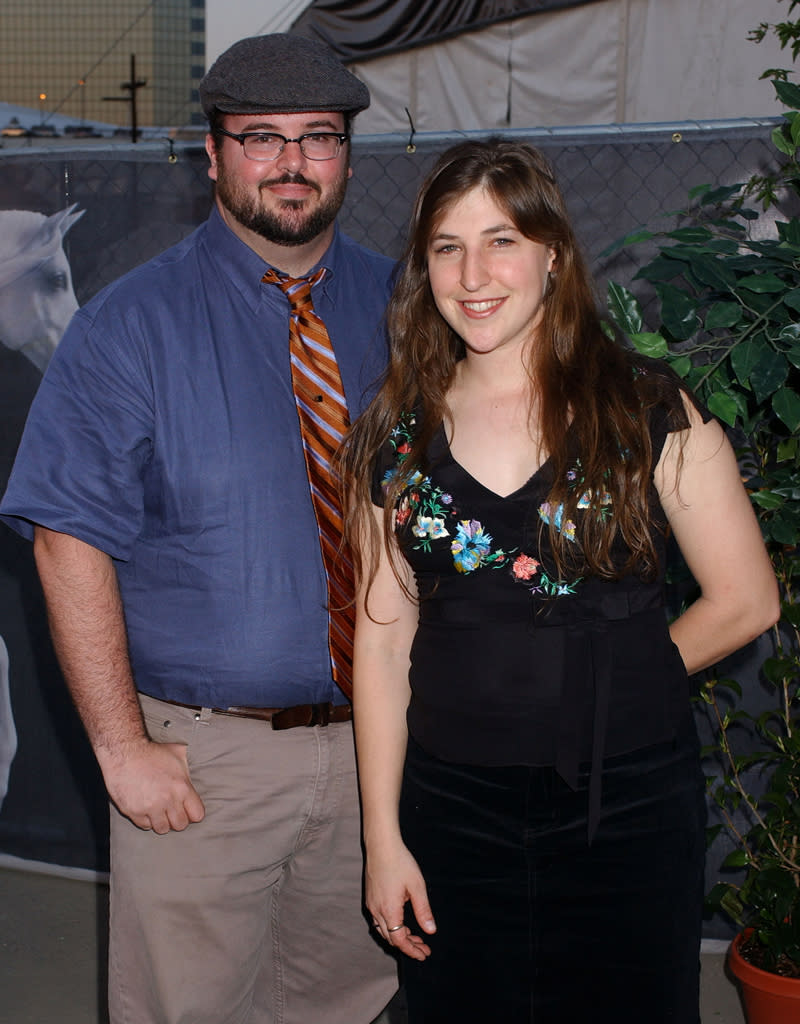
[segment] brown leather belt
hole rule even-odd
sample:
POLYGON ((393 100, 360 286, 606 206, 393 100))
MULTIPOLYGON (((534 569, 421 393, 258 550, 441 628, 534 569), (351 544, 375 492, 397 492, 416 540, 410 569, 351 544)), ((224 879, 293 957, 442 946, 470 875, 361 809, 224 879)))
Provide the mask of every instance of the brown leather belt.
MULTIPOLYGON (((318 704, 307 704, 281 708, 271 708, 236 706, 225 708, 212 708, 212 713, 269 722, 273 730, 283 730, 297 727, 326 726, 331 723, 347 722, 352 720, 352 708, 350 704, 335 705, 329 702, 318 704)), ((163 702, 195 711, 203 710, 202 706, 197 706, 161 698, 163 702)))

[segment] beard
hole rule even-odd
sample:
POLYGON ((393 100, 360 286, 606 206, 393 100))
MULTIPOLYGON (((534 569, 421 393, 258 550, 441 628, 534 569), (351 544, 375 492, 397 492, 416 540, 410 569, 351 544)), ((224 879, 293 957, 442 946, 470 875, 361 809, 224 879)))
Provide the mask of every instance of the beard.
MULTIPOLYGON (((346 167, 329 188, 328 194, 309 211, 304 210, 307 200, 276 199, 275 208, 268 209, 235 179, 227 175, 220 151, 217 157, 218 171, 216 183, 217 196, 222 204, 241 225, 273 244, 284 246, 298 246, 310 242, 327 229, 337 216, 344 200, 347 183, 346 167)), ((298 174, 287 174, 264 180, 259 187, 259 192, 271 185, 288 183, 308 185, 322 196, 320 186, 298 174)))

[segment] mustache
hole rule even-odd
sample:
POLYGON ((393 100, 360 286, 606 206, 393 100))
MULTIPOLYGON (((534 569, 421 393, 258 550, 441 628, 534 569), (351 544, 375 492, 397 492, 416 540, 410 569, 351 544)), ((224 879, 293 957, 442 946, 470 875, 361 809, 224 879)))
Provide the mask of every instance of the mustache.
POLYGON ((284 173, 281 176, 262 180, 259 187, 262 188, 267 188, 275 185, 294 184, 304 185, 313 189, 319 193, 321 190, 318 184, 305 178, 302 174, 296 174, 284 173))

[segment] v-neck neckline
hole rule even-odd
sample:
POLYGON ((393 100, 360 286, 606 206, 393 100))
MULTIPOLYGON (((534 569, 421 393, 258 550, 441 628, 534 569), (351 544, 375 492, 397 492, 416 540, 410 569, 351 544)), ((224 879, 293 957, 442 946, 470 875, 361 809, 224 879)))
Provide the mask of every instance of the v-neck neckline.
POLYGON ((552 456, 548 456, 539 466, 519 487, 505 495, 499 493, 479 480, 456 459, 451 450, 443 422, 439 427, 436 439, 442 447, 448 458, 473 484, 500 502, 506 502, 516 498, 526 491, 551 463, 552 456))

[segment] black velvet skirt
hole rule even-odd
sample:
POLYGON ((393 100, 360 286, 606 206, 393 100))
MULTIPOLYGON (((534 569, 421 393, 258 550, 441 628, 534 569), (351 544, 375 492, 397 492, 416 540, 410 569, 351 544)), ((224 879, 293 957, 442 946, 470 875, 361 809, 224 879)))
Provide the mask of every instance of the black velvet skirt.
MULTIPOLYGON (((424 874, 437 927, 429 959, 420 963, 403 958, 410 1024, 583 1024, 699 1024, 699 951, 703 898, 706 806, 695 728, 689 718, 679 739, 605 760, 602 777, 602 811, 595 837, 588 843, 588 765, 574 791, 550 768, 515 766, 490 768, 447 763, 430 756, 410 739, 400 806, 402 835, 424 874)), ((408 904, 407 923, 419 934, 408 904)))

